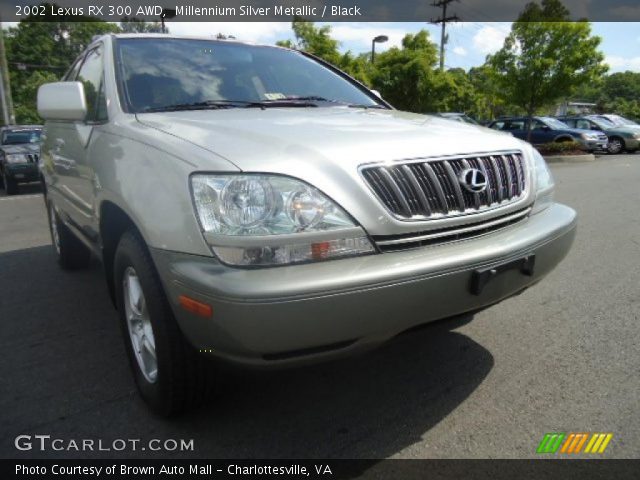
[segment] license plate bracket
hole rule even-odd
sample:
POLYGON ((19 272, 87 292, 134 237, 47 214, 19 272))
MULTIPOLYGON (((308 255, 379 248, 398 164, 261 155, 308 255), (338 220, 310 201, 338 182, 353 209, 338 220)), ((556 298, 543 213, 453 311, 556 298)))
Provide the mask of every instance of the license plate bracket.
POLYGON ((511 270, 517 270, 524 275, 531 276, 534 274, 535 260, 535 254, 532 253, 521 258, 482 269, 477 269, 473 272, 471 280, 470 289, 471 293, 475 295, 480 295, 487 284, 501 273, 511 270))

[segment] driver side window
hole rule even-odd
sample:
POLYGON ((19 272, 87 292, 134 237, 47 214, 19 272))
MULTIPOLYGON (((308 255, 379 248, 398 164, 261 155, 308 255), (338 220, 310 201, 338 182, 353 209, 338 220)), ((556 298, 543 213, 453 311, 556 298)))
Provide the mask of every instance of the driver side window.
POLYGON ((587 129, 587 130, 592 128, 592 126, 588 120, 585 120, 581 119, 576 122, 576 127, 580 129, 587 129))

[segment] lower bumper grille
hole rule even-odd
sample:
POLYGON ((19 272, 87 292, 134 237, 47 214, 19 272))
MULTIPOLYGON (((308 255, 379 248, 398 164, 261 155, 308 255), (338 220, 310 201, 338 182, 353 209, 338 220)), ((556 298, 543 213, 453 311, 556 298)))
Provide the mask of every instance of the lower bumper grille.
POLYGON ((485 221, 458 226, 444 229, 428 231, 428 232, 388 236, 374 236, 373 239, 376 245, 381 252, 389 252, 398 251, 472 238, 487 234, 517 223, 526 219, 531 211, 531 206, 527 208, 485 221))

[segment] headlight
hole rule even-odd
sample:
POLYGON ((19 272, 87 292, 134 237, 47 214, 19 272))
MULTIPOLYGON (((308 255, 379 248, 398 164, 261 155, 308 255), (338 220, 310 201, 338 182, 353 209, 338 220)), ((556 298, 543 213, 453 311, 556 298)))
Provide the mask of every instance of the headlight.
POLYGON ((282 176, 257 174, 241 175, 220 175, 196 174, 191 177, 192 194, 196 212, 205 238, 218 258, 224 262, 232 265, 263 266, 322 260, 332 258, 372 253, 374 249, 364 231, 337 205, 317 189, 296 179, 282 176))
POLYGON ((532 213, 537 213, 545 209, 551 205, 553 201, 553 195, 555 184, 551 173, 543 157, 536 149, 532 149, 534 164, 536 183, 536 198, 532 213))
POLYGON ((7 163, 12 164, 24 163, 28 163, 29 161, 27 155, 23 154, 7 154, 5 158, 6 158, 7 163))
POLYGON ((598 139, 598 135, 597 134, 589 133, 585 133, 581 134, 581 136, 583 139, 590 140, 596 140, 598 139))
POLYGON ((631 136, 634 136, 632 137, 638 140, 640 140, 640 132, 636 133, 635 133, 631 136))

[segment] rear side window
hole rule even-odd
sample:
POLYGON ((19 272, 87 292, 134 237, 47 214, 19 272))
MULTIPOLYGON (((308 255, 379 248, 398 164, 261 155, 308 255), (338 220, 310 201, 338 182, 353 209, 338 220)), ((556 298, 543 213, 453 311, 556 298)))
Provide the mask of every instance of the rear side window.
POLYGON ((502 121, 498 121, 493 123, 490 125, 490 128, 498 130, 503 130, 505 125, 506 124, 502 121))
POLYGON ((89 122, 98 122, 107 120, 106 109, 106 101, 104 93, 103 57, 102 48, 98 47, 90 51, 87 55, 77 77, 77 81, 82 82, 84 89, 87 106, 87 115, 86 120, 89 122))
POLYGON ((512 120, 508 122, 507 123, 504 129, 507 130, 524 130, 525 128, 525 121, 523 120, 512 120))

